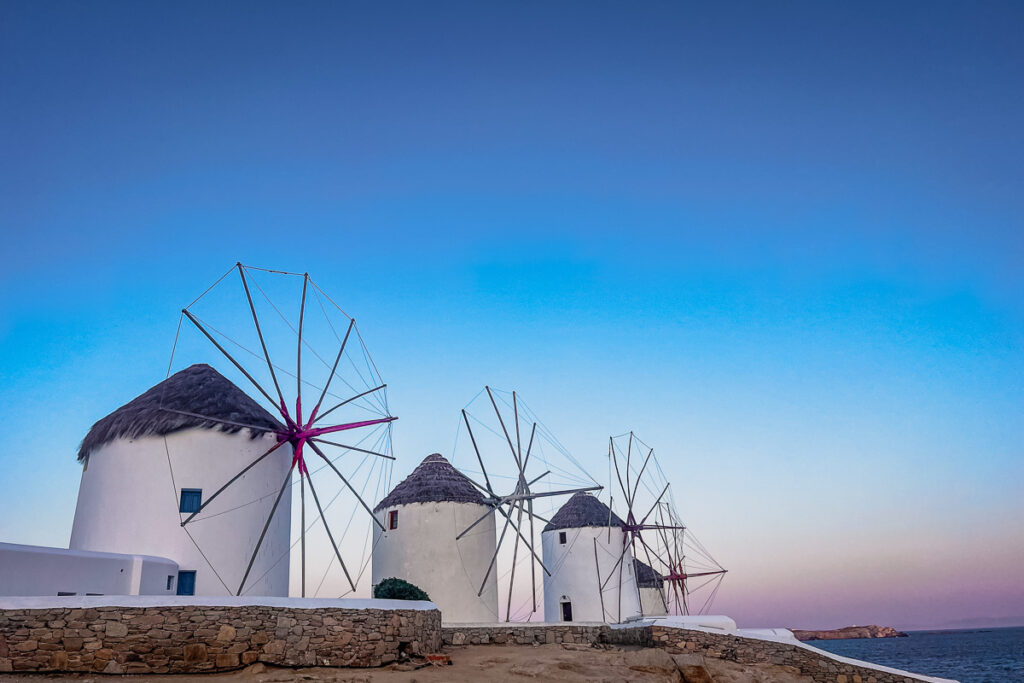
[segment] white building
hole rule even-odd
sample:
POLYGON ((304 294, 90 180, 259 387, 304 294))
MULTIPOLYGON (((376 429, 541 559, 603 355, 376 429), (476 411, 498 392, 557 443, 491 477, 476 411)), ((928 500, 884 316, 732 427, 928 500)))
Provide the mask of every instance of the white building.
POLYGON ((178 565, 167 558, 71 550, 67 549, 0 543, 0 595, 9 596, 130 595, 175 595, 178 565))
MULTIPOLYGON (((274 445, 281 425, 272 415, 209 365, 193 365, 160 383, 96 423, 82 442, 79 455, 83 471, 70 545, 70 550, 164 557, 179 565, 172 587, 178 594, 235 595, 292 460, 291 447, 283 445, 229 486, 184 528, 181 523, 225 484, 274 445), (217 420, 256 426, 259 430, 240 428, 217 420)), ((282 498, 245 585, 243 595, 288 596, 291 489, 289 485, 282 498)))
POLYGON ((442 456, 436 453, 429 456, 375 507, 374 513, 386 531, 374 525, 372 561, 372 581, 375 586, 386 578, 398 578, 410 582, 425 591, 440 610, 445 623, 488 623, 498 621, 497 588, 497 568, 492 569, 485 584, 484 578, 496 547, 494 512, 474 485, 442 456), (486 517, 461 539, 455 538, 481 517, 486 517))
POLYGON ((580 492, 573 495, 551 519, 542 531, 543 562, 552 575, 544 575, 544 598, 545 620, 549 622, 573 621, 582 622, 621 622, 640 616, 640 603, 632 554, 624 545, 623 521, 604 504, 588 493, 580 492))

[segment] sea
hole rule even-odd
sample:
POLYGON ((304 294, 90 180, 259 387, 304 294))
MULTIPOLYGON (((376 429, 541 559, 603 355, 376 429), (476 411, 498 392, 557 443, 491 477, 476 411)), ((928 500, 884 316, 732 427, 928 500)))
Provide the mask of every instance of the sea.
POLYGON ((961 683, 1024 683, 1024 627, 926 631, 910 631, 907 638, 856 639, 808 642, 812 646, 839 655, 897 668, 916 673, 957 680, 961 683))

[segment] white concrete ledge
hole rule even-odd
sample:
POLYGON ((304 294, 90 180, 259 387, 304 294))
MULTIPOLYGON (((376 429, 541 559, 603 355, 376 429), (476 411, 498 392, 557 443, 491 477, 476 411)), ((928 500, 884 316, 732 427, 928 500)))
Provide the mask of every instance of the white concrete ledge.
POLYGON ((555 627, 596 627, 607 626, 608 624, 604 622, 580 622, 576 621, 570 622, 495 622, 451 623, 443 621, 442 626, 444 628, 537 628, 541 629, 555 627))
POLYGON ((612 626, 619 628, 627 628, 633 626, 650 626, 655 625, 673 628, 691 628, 695 627, 731 631, 737 631, 737 624, 732 618, 722 615, 662 615, 644 617, 628 620, 612 626))
POLYGON ((316 598, 221 596, 123 596, 105 595, 101 596, 52 596, 0 597, 0 609, 7 610, 69 608, 125 607, 132 608, 196 606, 205 607, 233 607, 258 606, 297 609, 403 610, 418 610, 422 611, 438 609, 433 602, 377 599, 326 599, 316 598))

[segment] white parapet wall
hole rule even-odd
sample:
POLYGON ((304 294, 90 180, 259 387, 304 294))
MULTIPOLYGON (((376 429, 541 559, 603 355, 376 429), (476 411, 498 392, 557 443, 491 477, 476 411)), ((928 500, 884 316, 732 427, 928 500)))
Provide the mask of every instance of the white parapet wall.
POLYGON ((170 559, 151 556, 85 551, 4 543, 0 543, 0 600, 4 596, 48 596, 54 599, 59 595, 84 596, 88 595, 107 596, 146 595, 169 596, 174 594, 178 565, 170 559))
POLYGON ((0 597, 0 610, 25 610, 30 609, 118 607, 139 608, 196 606, 205 607, 244 607, 255 606, 288 609, 402 610, 425 611, 437 609, 436 604, 428 601, 362 599, 299 598, 255 596, 251 597, 219 596, 136 595, 78 596, 0 597))
MULTIPOLYGON (((184 571, 195 571, 195 595, 234 595, 291 463, 291 446, 282 446, 228 487, 184 529, 180 523, 189 515, 178 512, 182 489, 200 489, 203 501, 269 449, 277 438, 269 433, 253 439, 248 429, 232 434, 213 429, 192 428, 164 436, 144 436, 136 439, 120 438, 100 446, 90 454, 83 471, 70 545, 71 549, 129 554, 136 553, 170 558, 184 571)), ((291 487, 286 488, 245 586, 244 594, 288 596, 291 487)))
MULTIPOLYGON (((698 628, 717 629, 725 631, 737 631, 737 624, 732 618, 722 615, 661 615, 659 616, 646 616, 631 620, 627 625, 656 625, 673 628, 698 628)), ((779 632, 781 629, 762 629, 757 632, 779 632)), ((793 633, 785 631, 791 638, 793 633)))

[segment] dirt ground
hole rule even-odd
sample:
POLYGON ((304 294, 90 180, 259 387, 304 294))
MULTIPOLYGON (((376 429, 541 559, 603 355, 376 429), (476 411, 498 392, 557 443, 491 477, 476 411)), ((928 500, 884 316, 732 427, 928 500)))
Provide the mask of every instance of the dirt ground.
POLYGON ((754 669, 717 660, 703 661, 676 659, 657 648, 597 648, 556 644, 535 646, 469 646, 447 648, 452 665, 440 666, 418 662, 391 665, 375 669, 279 668, 257 664, 240 671, 219 674, 112 676, 89 674, 58 675, 52 674, 0 675, 0 683, 37 683, 54 680, 99 683, 181 683, 185 681, 204 681, 208 683, 295 683, 303 681, 331 683, 455 683, 497 682, 572 683, 802 683, 810 682, 786 667, 761 667, 754 669))

